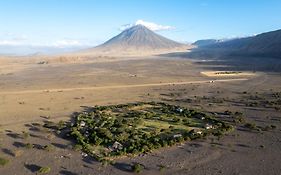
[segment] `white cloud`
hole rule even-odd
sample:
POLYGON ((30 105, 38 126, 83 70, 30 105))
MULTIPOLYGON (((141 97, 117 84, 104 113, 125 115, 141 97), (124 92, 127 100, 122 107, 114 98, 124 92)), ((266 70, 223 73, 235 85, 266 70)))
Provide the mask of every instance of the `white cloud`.
POLYGON ((51 47, 62 48, 79 47, 84 47, 90 44, 87 43, 81 43, 80 41, 76 40, 69 40, 63 39, 65 40, 59 40, 52 42, 41 43, 35 42, 28 42, 22 39, 18 38, 19 39, 12 39, 0 40, 0 46, 23 46, 40 47, 51 47))
POLYGON ((29 40, 27 39, 29 38, 25 35, 19 35, 12 33, 4 33, 6 34, 1 34, 0 37, 0 46, 17 46, 25 44, 25 41, 29 40))
POLYGON ((142 25, 148 28, 153 31, 159 31, 168 30, 175 29, 175 27, 162 25, 151 22, 149 22, 142 20, 138 20, 133 24, 127 24, 123 25, 118 29, 122 30, 122 31, 127 29, 136 25, 142 25))
POLYGON ((0 40, 0 46, 17 46, 22 45, 22 42, 14 40, 0 40))

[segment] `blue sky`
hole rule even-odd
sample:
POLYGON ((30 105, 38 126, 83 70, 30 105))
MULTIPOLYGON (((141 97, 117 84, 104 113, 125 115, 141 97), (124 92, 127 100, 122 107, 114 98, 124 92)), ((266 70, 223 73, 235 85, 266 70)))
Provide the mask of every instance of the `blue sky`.
POLYGON ((199 39, 214 38, 230 38, 234 37, 247 36, 273 30, 281 29, 281 0, 98 0, 4 0, 0 2, 0 45, 22 45, 26 44, 35 45, 64 47, 69 46, 81 46, 88 45, 93 46, 101 43, 112 37, 120 32, 120 27, 127 24, 133 24, 138 20, 142 20, 145 22, 150 22, 161 27, 168 27, 164 30, 156 31, 169 38, 179 41, 184 41, 191 42, 199 39))

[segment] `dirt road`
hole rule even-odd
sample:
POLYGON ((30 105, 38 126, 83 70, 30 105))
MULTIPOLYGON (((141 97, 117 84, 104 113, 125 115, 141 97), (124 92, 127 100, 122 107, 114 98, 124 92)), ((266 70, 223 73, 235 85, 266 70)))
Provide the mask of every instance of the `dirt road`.
POLYGON ((65 88, 56 89, 34 90, 13 91, 0 92, 1 95, 18 94, 29 94, 47 92, 60 92, 82 90, 97 90, 112 89, 127 88, 146 87, 160 86, 175 85, 195 84, 211 83, 222 82, 242 81, 245 81, 249 79, 243 78, 238 78, 236 79, 230 79, 210 80, 192 81, 178 82, 160 83, 140 84, 124 85, 104 86, 99 86, 85 87, 65 88))

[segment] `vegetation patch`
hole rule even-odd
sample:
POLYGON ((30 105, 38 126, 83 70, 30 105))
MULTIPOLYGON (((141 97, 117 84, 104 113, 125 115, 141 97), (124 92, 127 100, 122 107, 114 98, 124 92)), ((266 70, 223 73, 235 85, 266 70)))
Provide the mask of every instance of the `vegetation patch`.
POLYGON ((46 174, 50 172, 51 170, 51 168, 49 167, 41 167, 38 171, 39 174, 46 174))
POLYGON ((216 72, 215 74, 217 75, 226 74, 240 74, 243 72, 229 71, 224 71, 220 72, 216 72))
POLYGON ((138 163, 134 163, 132 166, 132 171, 136 173, 141 173, 144 168, 144 166, 138 163))
POLYGON ((0 157, 0 166, 4 166, 8 164, 9 162, 9 160, 2 157, 0 157))
POLYGON ((88 112, 84 112, 76 115, 74 121, 69 125, 65 125, 64 130, 69 130, 69 136, 76 140, 76 149, 81 150, 100 161, 118 156, 133 154, 137 154, 149 152, 154 149, 173 145, 177 143, 198 138, 204 137, 210 134, 219 136, 233 129, 232 126, 224 122, 211 117, 201 112, 163 103, 150 102, 148 103, 138 102, 140 103, 125 104, 106 106, 97 106, 93 108, 88 112))
POLYGON ((53 145, 46 145, 42 147, 44 148, 43 149, 49 152, 54 150, 55 149, 53 145))
POLYGON ((247 128, 254 130, 258 129, 257 128, 256 124, 254 123, 246 123, 244 126, 247 128))

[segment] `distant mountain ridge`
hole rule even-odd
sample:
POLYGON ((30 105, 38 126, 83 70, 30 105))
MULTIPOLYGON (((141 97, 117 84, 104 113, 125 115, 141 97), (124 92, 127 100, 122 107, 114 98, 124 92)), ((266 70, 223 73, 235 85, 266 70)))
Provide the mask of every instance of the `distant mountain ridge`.
POLYGON ((206 39, 202 40, 198 40, 195 42, 191 44, 194 45, 198 47, 202 47, 218 43, 219 42, 221 42, 221 40, 213 39, 206 39))
POLYGON ((214 51, 221 51, 234 55, 247 55, 251 56, 272 57, 276 57, 281 58, 281 30, 278 30, 274 31, 260 34, 252 37, 241 38, 239 39, 235 39, 223 42, 220 42, 208 45, 205 47, 214 51))

